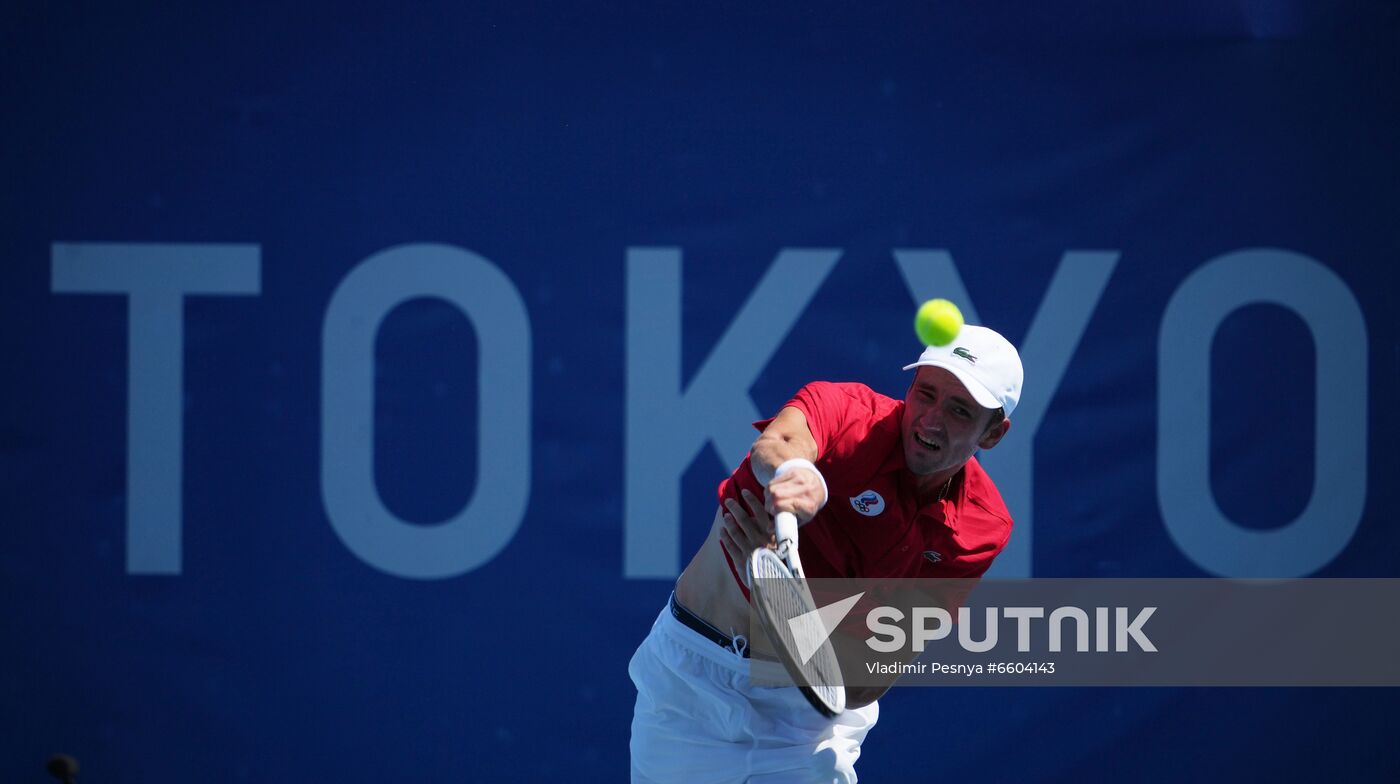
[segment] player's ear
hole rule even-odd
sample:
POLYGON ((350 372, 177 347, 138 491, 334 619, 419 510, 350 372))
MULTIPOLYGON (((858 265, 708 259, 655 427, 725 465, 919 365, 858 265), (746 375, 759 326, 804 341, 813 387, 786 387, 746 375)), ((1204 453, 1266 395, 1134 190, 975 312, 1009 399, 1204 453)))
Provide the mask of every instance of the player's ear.
POLYGON ((990 449, 996 446, 1009 430, 1011 425, 1011 420, 1003 416, 994 424, 989 426, 978 443, 979 449, 990 449))

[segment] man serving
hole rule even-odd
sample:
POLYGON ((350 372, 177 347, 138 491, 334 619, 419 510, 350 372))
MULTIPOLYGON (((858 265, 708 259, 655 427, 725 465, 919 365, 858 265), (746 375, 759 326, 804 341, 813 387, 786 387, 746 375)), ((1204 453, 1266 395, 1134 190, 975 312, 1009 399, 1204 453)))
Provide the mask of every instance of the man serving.
POLYGON ((854 766, 863 739, 878 717, 877 692, 851 691, 847 710, 831 720, 814 712, 797 689, 751 686, 750 669, 781 664, 748 660, 749 593, 743 574, 749 553, 772 542, 772 514, 791 511, 803 526, 798 550, 808 578, 980 578, 1009 539, 1012 521, 997 489, 973 456, 980 449, 991 449, 1008 433, 1024 375, 1017 350, 996 331, 968 324, 946 345, 928 347, 908 369, 916 372, 902 402, 882 395, 861 384, 814 382, 802 388, 772 419, 754 423, 761 433, 744 462, 719 487, 720 505, 708 537, 680 576, 670 601, 628 665, 638 692, 631 737, 633 782, 856 781, 854 766))

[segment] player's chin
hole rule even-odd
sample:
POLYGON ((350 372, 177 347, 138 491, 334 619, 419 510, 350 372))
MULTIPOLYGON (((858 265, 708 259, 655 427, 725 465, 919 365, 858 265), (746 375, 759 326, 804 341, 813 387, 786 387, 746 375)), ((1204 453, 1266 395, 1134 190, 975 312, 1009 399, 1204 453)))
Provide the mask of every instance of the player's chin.
POLYGON ((921 447, 906 450, 906 465, 914 474, 925 475, 934 473, 942 469, 944 465, 942 450, 931 450, 921 447))

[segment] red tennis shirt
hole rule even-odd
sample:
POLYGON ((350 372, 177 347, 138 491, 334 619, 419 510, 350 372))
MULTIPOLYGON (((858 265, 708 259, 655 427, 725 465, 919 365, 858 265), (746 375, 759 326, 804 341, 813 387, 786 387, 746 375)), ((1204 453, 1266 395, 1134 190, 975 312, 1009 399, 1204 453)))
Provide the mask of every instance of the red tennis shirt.
MULTIPOLYGON (((820 455, 814 462, 828 484, 829 500, 819 513, 800 530, 799 551, 807 577, 873 577, 980 578, 1008 540, 1013 523, 998 490, 974 457, 954 479, 945 498, 919 506, 915 475, 906 468, 900 429, 905 402, 876 393, 864 384, 815 382, 803 387, 786 405, 802 410, 820 455)), ((734 473, 719 485, 720 502, 732 497, 743 503, 740 488, 764 497, 747 457, 734 473)), ((748 588, 725 552, 725 558, 746 597, 748 588)), ((773 419, 753 423, 761 432, 773 419)))

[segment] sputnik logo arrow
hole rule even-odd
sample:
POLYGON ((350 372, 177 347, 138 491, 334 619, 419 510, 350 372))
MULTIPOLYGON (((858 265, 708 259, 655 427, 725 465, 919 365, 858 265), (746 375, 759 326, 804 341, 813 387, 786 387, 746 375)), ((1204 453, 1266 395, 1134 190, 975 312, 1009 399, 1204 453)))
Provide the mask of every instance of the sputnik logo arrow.
POLYGON ((864 594, 860 593, 790 619, 788 623, 794 638, 802 664, 806 664, 842 621, 864 594))

